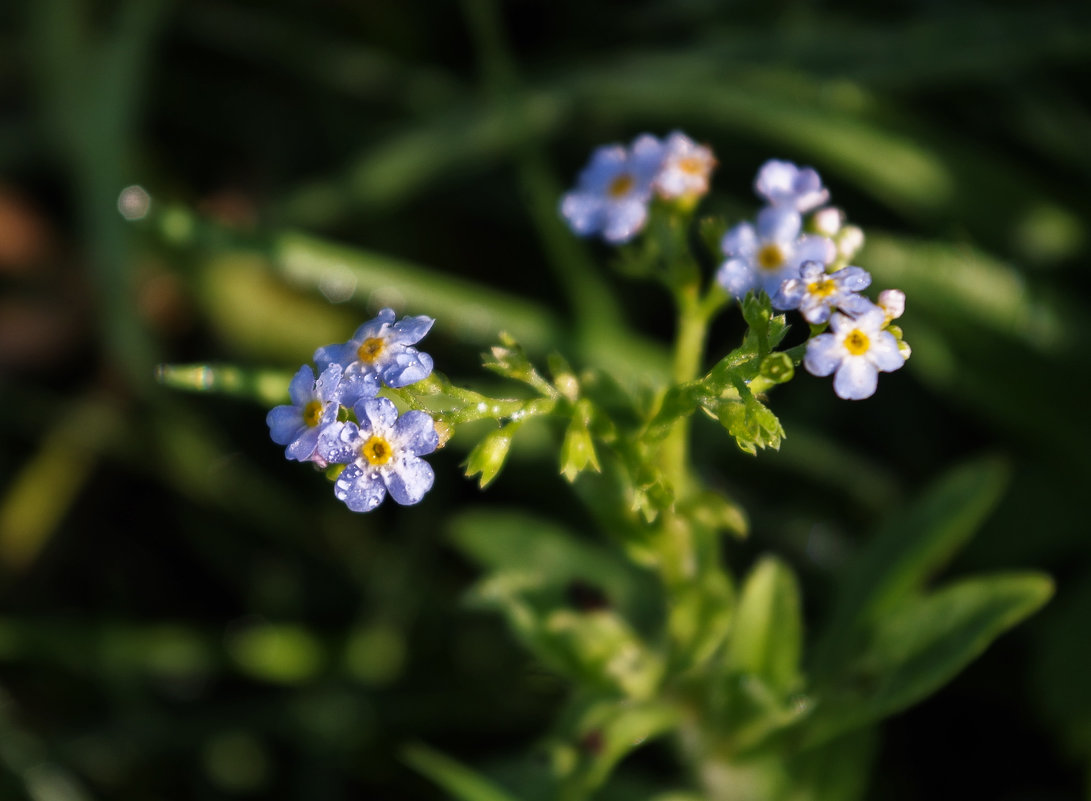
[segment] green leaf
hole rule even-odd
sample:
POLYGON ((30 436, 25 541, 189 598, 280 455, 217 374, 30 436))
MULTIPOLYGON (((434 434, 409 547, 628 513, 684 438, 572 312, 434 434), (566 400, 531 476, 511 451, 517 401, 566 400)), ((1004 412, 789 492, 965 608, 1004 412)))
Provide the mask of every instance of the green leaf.
POLYGON ((555 768, 562 778, 562 788, 558 798, 588 798, 604 783, 618 762, 642 744, 675 728, 679 722, 678 706, 657 701, 637 703, 603 700, 593 701, 577 712, 571 724, 568 737, 555 743, 552 750, 555 768))
POLYGON ((803 632, 799 591, 795 575, 790 568, 775 557, 765 555, 754 567, 743 584, 726 654, 725 667, 729 673, 740 673, 758 677, 783 697, 798 688, 801 681, 800 666, 803 632))
POLYGON ((790 789, 777 797, 777 801, 857 801, 863 797, 868 788, 870 770, 877 746, 877 733, 871 729, 861 729, 834 739, 816 748, 809 749, 793 757, 788 764, 786 772, 791 778, 790 789))
POLYGON ((1042 574, 1028 572, 996 575, 957 581, 923 598, 908 599, 875 621, 861 656, 825 687, 817 688, 819 702, 804 739, 805 745, 815 745, 846 731, 872 724, 923 699, 948 682, 1001 634, 1040 608, 1053 593, 1052 579, 1042 574))
POLYGON ((841 585, 842 589, 826 632, 817 647, 816 673, 825 674, 832 671, 852 648, 854 638, 867 623, 878 619, 906 597, 919 591, 928 579, 968 542, 998 501, 1008 480, 1009 468, 1002 460, 986 458, 956 468, 940 477, 910 509, 894 514, 861 554, 841 585))
POLYGON ((449 524, 449 539, 460 552, 485 570, 522 573, 532 578, 534 587, 551 589, 559 604, 574 585, 586 585, 601 591, 605 603, 620 609, 625 617, 643 630, 650 630, 662 615, 655 575, 627 561, 614 550, 581 540, 562 527, 524 512, 481 508, 469 510, 454 517, 449 524))
POLYGON ((448 792, 450 796, 458 801, 518 801, 515 796, 509 794, 484 776, 459 762, 439 752, 420 744, 411 744, 403 749, 402 756, 405 762, 448 792))
POLYGON ((505 615, 515 634, 544 665, 573 680, 579 686, 641 700, 651 698, 658 688, 663 672, 662 662, 615 611, 603 607, 578 611, 558 607, 559 599, 555 594, 540 592, 539 580, 526 572, 501 571, 478 583, 471 592, 468 600, 482 607, 494 609, 505 615))

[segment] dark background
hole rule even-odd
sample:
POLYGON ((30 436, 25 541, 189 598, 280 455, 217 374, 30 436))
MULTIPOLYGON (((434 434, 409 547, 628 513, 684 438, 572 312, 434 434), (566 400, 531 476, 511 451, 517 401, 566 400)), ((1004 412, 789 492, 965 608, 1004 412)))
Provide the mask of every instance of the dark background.
MULTIPOLYGON (((156 363, 220 362, 294 370, 316 347, 345 337, 384 303, 438 319, 425 347, 453 379, 494 386, 475 364, 496 331, 474 326, 463 305, 426 307, 377 280, 332 305, 317 284, 278 271, 269 252, 291 230, 352 247, 379 272, 393 256, 442 297, 456 278, 501 294, 481 302, 499 315, 516 296, 555 322, 547 337, 525 343, 536 358, 552 347, 589 348, 565 325, 572 313, 563 267, 596 265, 625 323, 648 339, 668 341, 672 316, 657 288, 611 274, 608 249, 568 238, 551 210, 596 145, 680 129, 713 148, 720 162, 705 209, 738 220, 753 213, 752 175, 771 156, 816 166, 840 207, 870 236, 858 263, 910 297, 903 325, 915 356, 866 403, 838 402, 825 382, 804 375, 771 398, 789 436, 780 452, 748 457, 711 426, 698 429, 701 471, 744 503, 753 524, 749 541, 728 548, 737 573, 761 551, 779 552, 802 573, 807 619, 821 619, 841 567, 878 523, 946 469, 985 452, 1007 458, 1013 477, 999 509, 948 573, 1034 566, 1055 576, 1058 595, 934 698, 885 725, 869 799, 1072 799, 1091 796, 1091 542, 1085 517, 1091 432, 1087 422, 1088 190, 1091 171, 1091 13, 1085 3, 462 2, 38 0, 0 5, 0 799, 441 798, 400 756, 406 743, 422 741, 475 766, 498 768, 542 733, 566 688, 514 646, 498 620, 459 606, 475 571, 445 543, 450 521, 467 507, 518 505, 595 535, 553 463, 549 432, 519 448, 487 496, 459 474, 473 431, 432 458, 438 481, 422 505, 353 516, 333 499, 323 478, 285 460, 267 437, 263 407, 243 398, 175 392, 152 381, 156 363), (127 224, 116 211, 119 190, 136 183, 152 194, 150 221, 127 224)), ((683 783, 669 745, 651 745, 625 762, 606 797, 642 798, 683 783)), ((732 348, 739 326, 728 320, 714 330, 712 354, 732 348)))

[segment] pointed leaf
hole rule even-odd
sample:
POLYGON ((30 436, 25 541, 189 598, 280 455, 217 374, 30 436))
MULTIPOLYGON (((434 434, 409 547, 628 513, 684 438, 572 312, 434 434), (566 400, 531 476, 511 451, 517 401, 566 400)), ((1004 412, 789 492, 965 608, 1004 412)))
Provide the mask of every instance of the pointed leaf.
POLYGON ((793 691, 800 682, 799 666, 803 633, 799 593, 795 575, 789 567, 774 557, 765 556, 755 565, 743 585, 727 652, 726 666, 729 672, 756 676, 782 695, 793 691))
POLYGON ((923 598, 910 599, 875 621, 863 655, 826 688, 818 687, 819 705, 809 724, 805 744, 814 745, 840 733, 871 724, 916 703, 939 689, 986 649, 994 639, 1041 607, 1053 593, 1053 583, 1046 575, 1028 572, 969 579, 953 583, 923 598))
POLYGON ((420 744, 412 744, 403 749, 403 758, 409 765, 447 791, 454 800, 461 801, 519 801, 515 797, 509 794, 484 776, 459 762, 439 752, 420 744))
POLYGON ((894 515, 859 557, 845 580, 828 629, 818 648, 816 670, 822 674, 832 671, 849 650, 862 624, 880 617, 908 596, 920 590, 928 579, 962 547, 966 544, 998 501, 1008 478, 1009 470, 1005 462, 992 458, 986 458, 963 465, 941 476, 922 497, 907 511, 894 515))

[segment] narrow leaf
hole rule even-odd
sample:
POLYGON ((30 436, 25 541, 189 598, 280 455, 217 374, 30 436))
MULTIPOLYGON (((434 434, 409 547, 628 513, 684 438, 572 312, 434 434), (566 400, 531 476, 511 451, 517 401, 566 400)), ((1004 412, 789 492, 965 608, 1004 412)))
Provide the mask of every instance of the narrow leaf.
POLYGON ((1052 594, 1053 582, 1045 575, 1027 572, 961 580, 923 598, 908 600, 876 621, 863 654, 828 689, 818 688, 819 704, 803 742, 813 746, 838 734, 871 724, 919 701, 938 690, 988 647, 998 636, 1040 608, 1052 594))
POLYGON ((402 753, 403 760, 420 773, 430 779, 449 793, 451 797, 460 801, 517 801, 517 799, 477 772, 457 761, 439 752, 420 744, 413 744, 405 747, 402 753))
POLYGON ((894 515, 859 557, 842 584, 842 590, 826 633, 819 645, 816 669, 819 673, 831 672, 849 649, 861 625, 886 613, 906 597, 920 590, 928 579, 962 547, 966 544, 998 501, 1008 478, 1009 469, 1005 463, 995 458, 988 458, 963 465, 941 476, 915 505, 906 511, 894 515))

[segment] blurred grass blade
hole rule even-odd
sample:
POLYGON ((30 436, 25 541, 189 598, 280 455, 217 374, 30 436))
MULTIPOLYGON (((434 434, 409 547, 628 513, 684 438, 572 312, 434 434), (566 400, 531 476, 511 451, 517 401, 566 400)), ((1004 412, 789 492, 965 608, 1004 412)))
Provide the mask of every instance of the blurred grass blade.
POLYGON ((920 590, 926 581, 970 539, 997 503, 1007 483, 1010 470, 1006 463, 996 458, 987 458, 963 465, 940 477, 916 503, 903 513, 895 514, 860 554, 845 579, 824 637, 817 645, 815 670, 822 675, 835 670, 853 644, 862 626, 879 619, 908 596, 920 590))
POLYGON ((410 744, 403 749, 402 756, 406 763, 447 791, 452 799, 459 801, 519 801, 515 797, 509 794, 484 776, 449 757, 421 744, 410 744))
POLYGON ((638 620, 649 613, 649 599, 656 598, 652 574, 636 569, 609 549, 579 540, 571 533, 554 523, 523 512, 476 508, 459 514, 448 523, 449 539, 466 556, 482 568, 491 571, 523 572, 534 575, 539 584, 566 590, 573 584, 603 592, 606 601, 623 609, 629 619, 638 620))
POLYGON ((974 578, 953 583, 922 598, 911 599, 874 621, 872 633, 860 658, 834 682, 818 690, 820 700, 814 716, 808 723, 804 744, 813 746, 841 733, 876 722, 919 701, 938 690, 988 647, 998 636, 1040 608, 1053 593, 1053 583, 1047 575, 1026 572, 974 578))
POLYGON ((284 371, 255 369, 248 370, 230 365, 197 364, 185 365, 159 364, 155 372, 156 380, 162 385, 175 389, 194 392, 208 392, 233 396, 255 401, 265 406, 271 406, 288 402, 288 387, 293 374, 284 371))
POLYGON ((22 467, 0 497, 0 563, 11 570, 24 571, 36 558, 71 507, 85 483, 93 474, 98 461, 98 453, 119 433, 122 421, 118 413, 99 398, 80 399, 43 437, 36 452, 22 467))

